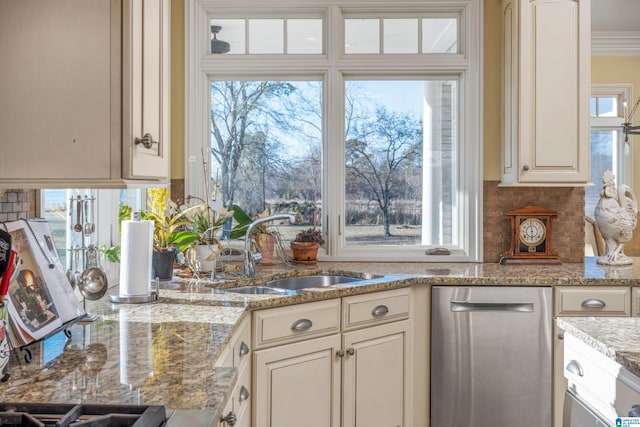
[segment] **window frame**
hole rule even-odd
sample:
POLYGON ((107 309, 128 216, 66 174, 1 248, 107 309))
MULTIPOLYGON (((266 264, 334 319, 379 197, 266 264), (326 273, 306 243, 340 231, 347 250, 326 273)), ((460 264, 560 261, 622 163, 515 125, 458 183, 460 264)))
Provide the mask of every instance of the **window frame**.
POLYGON ((456 10, 460 17, 458 54, 432 54, 346 55, 342 43, 344 32, 343 17, 370 12, 386 16, 411 11, 449 13, 448 6, 441 1, 408 2, 390 5, 382 0, 369 1, 365 4, 348 0, 340 2, 312 2, 308 6, 292 1, 290 8, 280 8, 287 17, 296 12, 302 14, 311 12, 324 14, 323 36, 325 53, 321 55, 209 55, 209 25, 211 16, 230 17, 241 8, 250 8, 252 17, 261 12, 275 14, 273 7, 262 11, 258 0, 187 0, 185 7, 186 32, 185 39, 185 193, 204 198, 201 149, 209 146, 209 82, 212 75, 218 80, 227 76, 233 79, 287 79, 322 78, 323 86, 323 229, 329 236, 320 260, 351 261, 468 262, 482 262, 482 167, 483 141, 482 134, 482 2, 478 0, 451 1, 450 10, 456 10), (458 218, 458 232, 463 243, 461 248, 451 248, 451 255, 425 255, 425 246, 419 245, 386 247, 382 245, 346 250, 340 232, 344 227, 344 81, 344 77, 390 76, 425 77, 442 76, 449 78, 455 74, 459 82, 458 136, 459 140, 458 174, 459 184, 458 202, 463 213, 458 218), (425 59, 428 55, 429 71, 425 71, 425 59), (250 68, 260 69, 260 73, 246 71, 250 68), (328 140, 335 144, 329 149, 328 140))
MULTIPOLYGON (((618 166, 617 170, 612 171, 616 178, 616 185, 624 184, 632 186, 633 180, 633 144, 629 141, 628 148, 628 155, 624 155, 623 128, 622 124, 624 120, 623 113, 623 102, 633 99, 631 84, 591 84, 591 98, 596 97, 616 97, 618 100, 618 113, 616 117, 590 117, 590 135, 592 130, 615 130, 619 131, 619 136, 617 155, 615 160, 618 166)), ((591 177, 591 181, 595 181, 595 185, 600 185, 600 177, 591 177)))

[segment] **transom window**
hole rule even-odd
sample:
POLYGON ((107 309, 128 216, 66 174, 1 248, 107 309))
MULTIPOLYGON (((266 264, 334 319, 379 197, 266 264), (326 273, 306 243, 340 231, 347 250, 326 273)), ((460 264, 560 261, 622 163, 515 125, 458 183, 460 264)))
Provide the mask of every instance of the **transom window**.
POLYGON ((186 145, 185 192, 204 198, 205 179, 212 180, 223 196, 215 200, 228 207, 238 203, 250 216, 265 211, 302 213, 303 224, 277 226, 286 239, 292 239, 298 230, 315 226, 324 232, 326 243, 320 259, 368 261, 482 261, 480 218, 482 147, 480 117, 481 24, 479 0, 410 3, 374 1, 365 6, 358 2, 316 2, 308 6, 292 1, 267 10, 259 0, 216 1, 188 0, 186 11, 188 15, 186 145), (210 162, 211 177, 203 177, 202 163, 210 162))

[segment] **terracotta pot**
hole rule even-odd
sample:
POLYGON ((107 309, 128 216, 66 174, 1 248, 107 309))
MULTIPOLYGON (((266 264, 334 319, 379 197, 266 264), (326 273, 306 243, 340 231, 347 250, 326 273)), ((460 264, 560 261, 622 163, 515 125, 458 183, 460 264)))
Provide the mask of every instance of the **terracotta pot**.
POLYGON ((316 242, 291 242, 290 245, 292 250, 293 258, 292 262, 296 263, 307 264, 313 264, 317 263, 317 253, 320 245, 316 242))
POLYGON ((255 240, 258 247, 262 255, 262 260, 258 263, 263 264, 270 264, 273 262, 273 258, 275 247, 275 239, 272 235, 265 233, 260 233, 255 235, 255 240))

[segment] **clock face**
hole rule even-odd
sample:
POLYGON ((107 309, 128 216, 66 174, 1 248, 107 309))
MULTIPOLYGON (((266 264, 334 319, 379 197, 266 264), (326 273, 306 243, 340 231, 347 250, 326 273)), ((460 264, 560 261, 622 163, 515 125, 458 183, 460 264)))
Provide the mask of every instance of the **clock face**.
POLYGON ((528 218, 523 220, 520 224, 519 233, 521 242, 530 247, 539 245, 542 241, 543 242, 546 236, 546 227, 544 223, 539 219, 535 218, 528 218))

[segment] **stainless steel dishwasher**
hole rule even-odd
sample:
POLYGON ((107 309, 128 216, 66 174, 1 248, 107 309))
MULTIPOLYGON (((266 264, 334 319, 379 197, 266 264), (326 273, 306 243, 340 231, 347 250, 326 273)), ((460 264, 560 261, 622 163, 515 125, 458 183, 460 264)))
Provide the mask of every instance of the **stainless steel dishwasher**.
POLYGON ((434 286, 432 290, 431 395, 431 426, 454 427, 524 426, 551 427, 552 406, 552 289, 547 287, 480 286, 460 287, 434 286))

